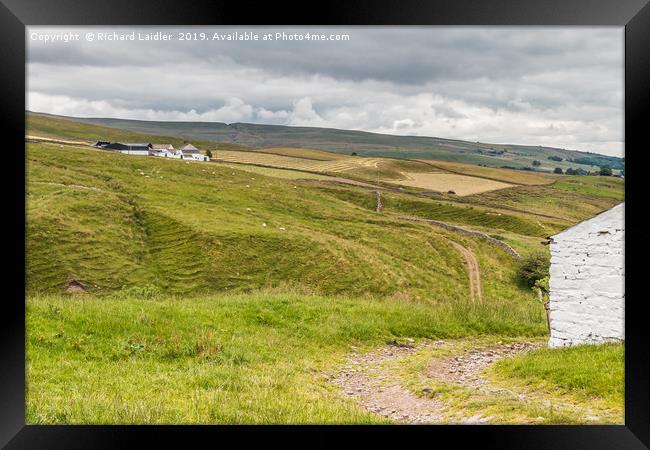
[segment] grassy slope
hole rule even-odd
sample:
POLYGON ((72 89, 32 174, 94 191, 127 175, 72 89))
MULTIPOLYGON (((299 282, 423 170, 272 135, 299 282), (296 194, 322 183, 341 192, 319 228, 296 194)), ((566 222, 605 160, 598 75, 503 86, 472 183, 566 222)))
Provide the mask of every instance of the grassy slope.
MULTIPOLYGON (((30 144, 28 150, 27 244, 29 291, 57 292, 70 278, 96 285, 101 292, 118 289, 123 286, 153 284, 170 293, 188 293, 241 290, 290 284, 303 284, 322 294, 371 294, 383 296, 398 295, 434 302, 463 299, 466 283, 461 259, 440 231, 424 225, 406 223, 366 210, 315 187, 286 180, 256 175, 212 164, 189 164, 178 161, 120 155, 94 150, 30 144)), ((512 261, 502 267, 503 284, 511 283, 516 264, 512 261)), ((521 290, 519 300, 528 299, 530 294, 521 290)))
POLYGON ((432 307, 404 301, 264 293, 242 296, 218 296, 149 300, 126 298, 72 298, 60 296, 39 296, 30 298, 27 317, 28 341, 28 382, 27 423, 321 423, 378 422, 382 419, 367 413, 351 401, 343 399, 325 380, 323 372, 342 361, 350 345, 373 346, 382 344, 388 337, 458 337, 495 333, 505 335, 541 335, 544 331, 543 312, 532 303, 520 303, 515 308, 496 305, 481 306, 440 304, 432 307))
POLYGON ((549 394, 562 394, 570 396, 583 403, 598 402, 622 417, 624 400, 624 347, 620 344, 609 344, 600 346, 588 345, 558 349, 541 349, 528 354, 500 361, 490 369, 492 377, 499 382, 511 386, 524 386, 529 389, 536 389, 549 394))
MULTIPOLYGON (((482 231, 511 245, 522 254, 545 249, 540 238, 545 238, 614 206, 623 199, 623 184, 620 179, 599 177, 567 177, 563 183, 580 183, 581 191, 564 189, 564 184, 557 186, 522 186, 460 198, 441 195, 429 198, 391 192, 382 194, 383 210, 390 213, 413 216, 440 221, 482 231), (603 184, 609 186, 607 190, 595 190, 592 186, 603 184)), ((369 210, 374 210, 376 202, 374 193, 360 188, 320 187, 323 191, 369 210)))
POLYGON ((474 203, 497 208, 501 206, 512 207, 533 213, 548 215, 569 221, 573 224, 594 216, 624 200, 624 181, 619 178, 615 178, 588 176, 564 177, 554 184, 549 186, 521 186, 509 189, 484 193, 466 197, 467 201, 474 203))
POLYGON ((182 147, 187 141, 191 141, 198 148, 204 151, 209 149, 213 151, 221 149, 226 150, 240 150, 248 147, 227 143, 218 143, 211 141, 179 137, 173 137, 165 135, 144 133, 96 125, 91 125, 54 116, 40 115, 28 113, 26 117, 26 135, 49 138, 73 139, 90 143, 100 140, 131 142, 144 142, 172 144, 176 148, 182 147))
MULTIPOLYGON (((326 188, 218 165, 134 157, 58 145, 29 144, 27 151, 28 422, 47 423, 373 422, 379 420, 342 399, 320 374, 341 360, 351 342, 375 347, 389 337, 543 336, 546 326, 542 308, 514 281, 515 261, 484 242, 375 214, 373 193, 355 188, 326 188), (461 259, 446 240, 453 239, 475 251, 481 267, 485 304, 467 305, 467 281, 461 259), (88 283, 97 292, 76 298, 57 294, 71 277, 88 283), (161 292, 156 301, 140 299, 122 286, 156 286, 161 292), (233 291, 251 291, 245 295, 223 295, 233 291)), ((387 212, 418 215, 491 231, 526 247, 539 242, 539 224, 561 228, 622 199, 622 182, 580 177, 577 184, 567 177, 562 185, 517 187, 509 204, 544 211, 548 195, 561 219, 540 221, 539 217, 498 209, 503 199, 486 195, 456 201, 387 194, 387 212)), ((81 138, 69 130, 64 137, 81 138)), ((141 134, 127 139, 142 140, 141 134)))

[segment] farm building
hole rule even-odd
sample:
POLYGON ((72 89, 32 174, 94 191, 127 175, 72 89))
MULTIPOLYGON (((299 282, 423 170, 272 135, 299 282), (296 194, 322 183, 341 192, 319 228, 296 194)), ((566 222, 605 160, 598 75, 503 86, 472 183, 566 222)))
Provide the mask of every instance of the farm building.
POLYGON ((190 160, 209 161, 209 157, 201 153, 196 147, 191 144, 187 144, 180 149, 181 155, 181 159, 190 160))
POLYGON ((116 151, 124 154, 135 155, 148 156, 152 148, 152 143, 125 143, 116 142, 101 146, 102 149, 116 151))
POLYGON ((549 347, 556 347, 624 340, 624 302, 625 298, 624 277, 624 203, 617 206, 552 237, 550 245, 551 255, 549 317, 551 332, 549 347))
POLYGON ((171 144, 152 144, 151 155, 160 157, 181 158, 177 151, 171 144))

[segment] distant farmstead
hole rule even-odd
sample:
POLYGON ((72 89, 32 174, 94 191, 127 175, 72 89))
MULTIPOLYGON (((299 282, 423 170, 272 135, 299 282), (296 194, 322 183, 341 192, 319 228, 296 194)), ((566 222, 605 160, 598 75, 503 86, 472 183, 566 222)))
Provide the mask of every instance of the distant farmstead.
POLYGON ((102 141, 98 141, 93 144, 94 147, 129 155, 150 156, 199 161, 210 161, 209 157, 205 155, 197 148, 191 144, 187 144, 180 149, 175 149, 172 144, 133 143, 102 141))
POLYGON ((551 331, 549 346, 556 347, 624 340, 624 305, 625 301, 624 248, 624 203, 617 206, 552 237, 550 246, 551 254, 549 318, 551 331))

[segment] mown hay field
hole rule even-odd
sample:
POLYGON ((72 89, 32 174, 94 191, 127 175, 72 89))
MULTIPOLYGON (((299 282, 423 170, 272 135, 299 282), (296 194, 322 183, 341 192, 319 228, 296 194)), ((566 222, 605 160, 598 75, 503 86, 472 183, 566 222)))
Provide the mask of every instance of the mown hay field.
POLYGON ((220 163, 219 167, 229 167, 238 170, 261 175, 277 178, 295 180, 336 180, 333 177, 326 175, 290 169, 279 168, 259 166, 247 164, 231 163, 220 163))
POLYGON ((266 153, 289 156, 308 159, 312 159, 326 161, 348 158, 348 156, 343 154, 324 151, 316 149, 291 147, 272 147, 270 148, 258 148, 254 150, 255 152, 266 153))
POLYGON ((393 181, 400 185, 441 192, 447 192, 452 191, 457 195, 463 196, 512 187, 513 185, 497 181, 487 179, 448 173, 411 173, 405 172, 406 180, 393 181))
POLYGON ((512 184, 529 185, 545 185, 553 183, 559 178, 557 175, 535 172, 487 167, 446 161, 428 160, 426 162, 440 169, 455 173, 485 178, 512 184))
POLYGON ((420 173, 427 172, 439 172, 440 170, 421 162, 405 160, 351 156, 325 160, 308 158, 302 155, 301 149, 294 149, 290 152, 283 151, 279 153, 271 153, 272 148, 259 151, 234 151, 226 150, 218 151, 215 155, 215 160, 220 161, 264 166, 269 167, 282 168, 319 173, 342 174, 369 180, 389 179, 394 180, 408 179, 406 172, 420 173))

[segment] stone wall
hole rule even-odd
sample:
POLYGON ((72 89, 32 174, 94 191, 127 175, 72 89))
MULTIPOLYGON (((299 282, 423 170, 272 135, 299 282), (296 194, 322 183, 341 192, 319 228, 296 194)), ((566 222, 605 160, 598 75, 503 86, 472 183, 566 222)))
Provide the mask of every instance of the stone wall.
POLYGON ((549 346, 553 347, 610 341, 624 340, 624 204, 621 204, 587 221, 581 223, 553 237, 550 246, 551 253, 549 314, 551 331, 549 346))
POLYGON ((434 220, 408 216, 397 216, 398 219, 411 221, 427 223, 427 224, 469 236, 479 238, 499 247, 516 259, 521 259, 521 256, 511 246, 504 242, 492 237, 485 233, 478 231, 465 229, 465 228, 434 220))

